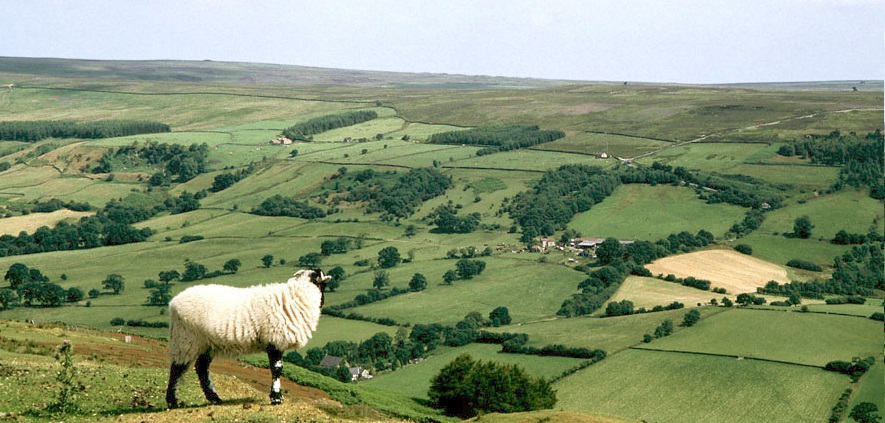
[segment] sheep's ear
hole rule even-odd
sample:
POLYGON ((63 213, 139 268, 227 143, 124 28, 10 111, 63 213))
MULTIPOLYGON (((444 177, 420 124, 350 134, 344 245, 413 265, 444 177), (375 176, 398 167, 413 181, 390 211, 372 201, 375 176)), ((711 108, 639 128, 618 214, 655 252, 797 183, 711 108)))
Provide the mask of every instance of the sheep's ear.
POLYGON ((331 280, 332 277, 330 275, 326 275, 321 271, 319 271, 319 275, 318 279, 323 282, 325 283, 331 280))

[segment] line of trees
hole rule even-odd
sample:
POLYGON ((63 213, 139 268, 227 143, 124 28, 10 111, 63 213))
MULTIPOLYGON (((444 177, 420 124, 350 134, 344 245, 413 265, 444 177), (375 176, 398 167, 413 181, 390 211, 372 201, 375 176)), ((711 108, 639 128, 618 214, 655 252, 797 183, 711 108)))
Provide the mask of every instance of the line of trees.
POLYGON ((33 142, 48 138, 77 138, 92 139, 118 137, 140 134, 171 132, 170 126, 161 122, 142 120, 100 120, 89 122, 55 121, 8 121, 0 122, 0 141, 10 141, 33 142))
POLYGON ((868 187, 870 191, 870 196, 877 199, 885 198, 885 182, 882 169, 885 164, 885 136, 878 128, 877 131, 861 136, 853 132, 846 135, 837 130, 833 131, 826 135, 807 134, 803 139, 784 145, 778 150, 778 154, 785 156, 797 156, 810 159, 812 163, 830 166, 840 166, 839 181, 832 187, 837 190, 841 189, 845 186, 860 187, 868 187))
POLYGON ((523 125, 491 125, 465 130, 444 132, 431 135, 428 141, 435 144, 474 145, 489 146, 476 152, 478 156, 528 147, 557 140, 564 137, 565 133, 559 130, 542 130, 536 125, 529 126, 523 125))
POLYGON ((300 201, 277 194, 264 200, 261 204, 253 208, 250 213, 263 216, 284 216, 301 218, 306 219, 312 219, 325 217, 328 213, 323 209, 309 204, 307 200, 300 201))
POLYGON ((93 173, 108 173, 116 171, 123 167, 130 168, 141 166, 147 166, 161 169, 149 178, 148 185, 152 187, 167 186, 173 182, 186 182, 200 174, 206 172, 209 149, 207 143, 197 144, 192 144, 186 147, 178 144, 162 144, 155 141, 151 141, 142 145, 136 143, 110 150, 101 157, 96 165, 89 170, 93 173))
POLYGON ((311 119, 305 122, 291 126, 283 130, 282 135, 293 140, 309 141, 311 135, 321 133, 330 130, 354 125, 378 118, 377 112, 370 110, 361 110, 356 111, 323 116, 311 119))
POLYGON ((381 220, 390 221, 411 216, 423 202, 443 194, 453 185, 452 178, 433 168, 415 168, 403 173, 391 172, 380 172, 369 168, 358 172, 349 172, 343 167, 324 185, 327 190, 343 194, 333 198, 331 203, 334 207, 339 201, 356 202, 368 202, 366 213, 381 213, 381 220))
POLYGON ((532 189, 517 194, 506 208, 512 218, 522 229, 522 242, 530 242, 539 236, 552 236, 556 230, 564 230, 567 224, 576 214, 586 211, 610 195, 621 182, 616 172, 591 166, 577 164, 575 165, 565 165, 545 173, 532 189))
POLYGON ((208 190, 212 192, 219 192, 230 187, 254 172, 257 167, 253 161, 247 166, 234 172, 226 172, 215 176, 212 185, 208 190))

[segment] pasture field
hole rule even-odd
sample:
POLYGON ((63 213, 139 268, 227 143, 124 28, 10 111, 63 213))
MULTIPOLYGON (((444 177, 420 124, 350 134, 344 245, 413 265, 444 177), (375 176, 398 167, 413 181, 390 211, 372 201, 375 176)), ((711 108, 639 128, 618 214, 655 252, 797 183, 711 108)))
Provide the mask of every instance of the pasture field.
POLYGON ((211 130, 236 123, 278 120, 289 126, 316 116, 335 113, 350 109, 365 108, 365 105, 320 101, 312 101, 284 98, 276 98, 231 94, 186 94, 163 91, 166 87, 161 85, 152 88, 159 91, 146 95, 125 92, 115 93, 88 91, 57 90, 50 88, 22 88, 13 92, 5 110, 17 120, 72 120, 87 121, 103 119, 141 119, 162 121, 172 126, 174 131, 211 130))
POLYGON ((582 132, 570 135, 552 142, 542 144, 532 147, 532 149, 566 152, 595 155, 605 153, 611 156, 629 158, 668 147, 673 143, 646 138, 629 137, 620 135, 582 132))
MULTIPOLYGON (((850 250, 850 246, 830 244, 829 240, 821 241, 815 237, 812 230, 812 238, 808 239, 788 238, 781 234, 776 235, 763 233, 758 230, 745 237, 736 240, 734 244, 748 244, 753 248, 753 257, 773 263, 785 264, 792 259, 797 258, 815 263, 823 267, 825 271, 832 269, 834 257, 841 255, 850 250)), ((791 277, 797 273, 795 269, 787 268, 791 277)), ((789 230, 792 232, 792 223, 789 230)))
MULTIPOLYGON (((709 304, 712 298, 720 302, 724 296, 735 300, 735 294, 723 295, 684 286, 680 284, 664 281, 654 278, 634 276, 629 276, 621 285, 617 292, 611 297, 610 302, 615 302, 623 300, 628 300, 634 303, 635 308, 643 307, 650 309, 657 305, 665 306, 675 301, 681 302, 688 308, 696 307, 700 304, 709 304)), ((601 308, 596 312, 603 315, 605 310, 601 308)))
POLYGON ((837 360, 851 361, 851 357, 875 356, 881 353, 881 322, 850 316, 828 315, 813 313, 736 309, 710 317, 700 322, 693 328, 654 341, 641 348, 707 353, 773 360, 823 367, 827 362, 837 360))
POLYGON ((703 229, 720 238, 734 223, 741 221, 745 212, 742 208, 723 203, 710 205, 700 200, 692 189, 662 185, 655 186, 635 184, 617 186, 613 194, 587 211, 576 215, 571 221, 568 226, 589 237, 613 237, 623 240, 641 239, 654 242, 671 234, 687 231, 694 234, 703 229))
POLYGON ((841 230, 851 233, 867 234, 876 221, 880 229, 883 218, 883 211, 882 202, 869 197, 866 189, 833 193, 809 198, 801 204, 796 204, 769 212, 757 232, 764 234, 792 234, 795 220, 804 215, 808 215, 814 226, 811 239, 829 241, 841 230))
POLYGON ((42 226, 53 227, 62 221, 66 221, 70 222, 79 220, 82 217, 93 215, 95 212, 78 212, 65 209, 61 209, 56 211, 48 213, 32 213, 28 215, 16 216, 0 219, 0 235, 7 234, 16 236, 22 231, 32 233, 42 226))
POLYGON ((820 369, 751 360, 736 360, 732 358, 637 350, 629 350, 606 359, 556 383, 558 401, 557 408, 600 415, 668 423, 704 422, 741 423, 754 423, 760 421, 795 423, 826 420, 832 407, 849 383, 848 377, 820 369))
POLYGON ((763 286, 769 281, 774 280, 780 283, 786 283, 790 281, 784 268, 765 261, 730 250, 713 249, 666 257, 647 264, 646 268, 656 275, 661 274, 665 275, 672 274, 677 277, 684 278, 689 276, 712 281, 711 287, 725 288, 729 294, 733 294, 745 292, 754 292, 757 287, 763 286))
MULTIPOLYGON (((882 376, 885 371, 885 365, 883 365, 881 355, 875 363, 860 380, 856 387, 851 399, 848 409, 850 411, 853 407, 862 402, 868 402, 878 405, 881 414, 883 402, 883 392, 885 392, 885 380, 882 376)), ((845 421, 851 421, 846 419, 845 421)))
POLYGON ((427 141, 432 134, 468 129, 463 127, 447 125, 436 125, 423 123, 411 122, 406 121, 402 129, 386 134, 394 139, 401 139, 403 136, 408 135, 412 141, 427 141))
POLYGON ((578 365, 584 360, 572 358, 558 357, 545 357, 517 354, 506 354, 500 352, 500 345, 479 344, 470 344, 459 348, 443 347, 436 351, 425 360, 419 363, 406 366, 394 372, 381 373, 372 379, 359 383, 367 386, 376 387, 399 392, 417 398, 426 399, 432 378, 437 375, 442 368, 461 354, 468 354, 476 360, 487 361, 492 361, 505 364, 514 364, 523 368, 532 376, 550 379, 559 375, 563 372, 578 365))
POLYGON ((838 168, 832 167, 785 164, 738 164, 731 168, 730 174, 748 176, 774 184, 791 186, 799 190, 825 190, 838 180, 838 168))
MULTIPOLYGON (((635 345, 640 344, 645 333, 654 333, 655 328, 665 320, 670 319, 676 324, 680 323, 687 310, 683 309, 608 318, 588 317, 547 319, 499 328, 489 328, 494 332, 508 332, 525 333, 530 336, 528 345, 538 347, 551 344, 560 344, 572 347, 579 347, 604 350, 610 355, 635 345)), ((703 318, 726 310, 725 308, 703 307, 698 309, 703 318)), ((682 330, 680 326, 675 326, 676 331, 682 330)))
POLYGON ((868 299, 866 303, 862 305, 856 304, 835 304, 831 305, 825 304, 809 304, 808 306, 809 310, 815 312, 839 314, 845 314, 864 317, 870 317, 874 312, 883 312, 883 302, 879 299, 868 299))
MULTIPOLYGON (((454 324, 470 312, 477 311, 486 315, 498 306, 507 306, 514 323, 530 321, 553 316, 565 298, 574 293, 577 285, 585 276, 581 273, 559 265, 539 265, 535 263, 503 259, 495 257, 481 258, 487 265, 483 273, 471 280, 457 280, 450 286, 442 285, 442 273, 455 267, 455 261, 439 261, 433 267, 437 271, 425 273, 419 269, 391 271, 391 281, 402 280, 406 286, 414 271, 420 271, 428 278, 428 288, 423 291, 401 295, 379 302, 355 308, 355 312, 372 317, 388 317, 398 322, 454 324), (396 275, 404 272, 402 279, 396 275)), ((428 268, 430 263, 423 263, 421 268, 428 268)))
POLYGON ((314 141, 342 141, 348 137, 356 139, 361 138, 370 138, 374 139, 380 133, 383 137, 391 137, 387 134, 402 130, 406 124, 403 119, 395 117, 379 117, 379 118, 351 126, 330 130, 314 136, 314 141))
POLYGON ((615 165, 615 160, 601 159, 586 155, 536 150, 522 149, 466 158, 443 164, 442 167, 493 169, 502 169, 507 170, 512 169, 534 171, 538 172, 555 169, 567 164, 583 164, 601 167, 610 167, 615 165))

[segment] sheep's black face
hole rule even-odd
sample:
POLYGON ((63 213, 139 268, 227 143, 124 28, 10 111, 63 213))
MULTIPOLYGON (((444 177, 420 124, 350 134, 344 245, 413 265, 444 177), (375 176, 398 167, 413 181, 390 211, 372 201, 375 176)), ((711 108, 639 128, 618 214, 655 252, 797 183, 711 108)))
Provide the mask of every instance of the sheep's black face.
POLYGON ((320 289, 321 293, 321 308, 324 304, 324 292, 327 286, 328 282, 332 276, 324 275, 322 271, 318 269, 313 269, 311 272, 310 280, 320 289))

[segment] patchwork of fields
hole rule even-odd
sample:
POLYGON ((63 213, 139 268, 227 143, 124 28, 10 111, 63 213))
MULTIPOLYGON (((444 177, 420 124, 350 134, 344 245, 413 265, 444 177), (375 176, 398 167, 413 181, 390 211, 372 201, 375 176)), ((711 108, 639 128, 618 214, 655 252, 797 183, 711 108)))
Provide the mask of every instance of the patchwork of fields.
MULTIPOLYGON (((828 361, 874 356, 877 364, 856 386, 850 403, 883 401, 881 323, 867 317, 882 310, 880 289, 863 305, 828 305, 803 299, 802 306, 748 309, 713 306, 709 302, 755 290, 771 281, 828 279, 834 259, 852 248, 828 242, 840 229, 853 233, 883 232, 883 204, 864 189, 830 190, 839 177, 840 167, 812 165, 807 158, 777 156, 777 149, 790 140, 840 129, 864 134, 882 126, 881 112, 831 113, 839 110, 882 107, 881 92, 789 91, 678 86, 587 84, 519 89, 493 88, 437 88, 258 86, 227 82, 208 88, 200 84, 139 79, 117 82, 57 75, 5 94, 4 120, 65 119, 83 121, 112 118, 162 120, 173 132, 94 140, 0 141, 0 195, 1 234, 17 235, 86 215, 69 211, 21 214, 20 206, 53 198, 89 203, 97 210, 112 200, 161 204, 191 193, 201 193, 198 209, 176 214, 165 211, 133 226, 155 231, 146 241, 100 248, 0 257, 0 272, 19 262, 37 270, 64 289, 99 290, 97 295, 57 307, 16 307, 0 311, 0 319, 56 322, 165 339, 169 329, 110 325, 113 318, 168 323, 166 307, 148 305, 148 282, 167 270, 184 271, 186 263, 202 263, 214 278, 172 284, 172 295, 194 284, 221 284, 241 287, 284 281, 299 268, 299 259, 321 250, 324 241, 350 239, 348 250, 318 258, 324 271, 340 265, 347 275, 335 292, 326 292, 326 305, 341 305, 371 291, 381 270, 390 282, 378 292, 407 288, 415 273, 427 277, 426 289, 344 309, 366 321, 324 316, 312 341, 298 353, 336 341, 360 342, 382 332, 403 344, 416 324, 454 325, 473 311, 485 317, 497 307, 506 307, 513 322, 485 331, 527 334, 527 347, 561 346, 605 350, 608 358, 586 367, 585 359, 502 353, 500 345, 471 344, 428 351, 428 359, 393 370, 378 370, 374 379, 340 387, 356 405, 362 392, 381 409, 394 409, 405 403, 423 410, 431 378, 459 354, 522 366, 533 376, 556 379, 559 415, 533 414, 512 419, 606 422, 823 422, 851 381, 847 376, 821 369, 828 361), (557 314, 564 302, 581 293, 580 284, 602 265, 594 257, 556 246, 533 254, 510 212, 518 197, 534 189, 545 172, 570 163, 620 172, 630 167, 616 159, 645 156, 628 165, 642 170, 655 163, 721 176, 783 196, 783 207, 765 212, 761 227, 738 239, 725 238, 751 208, 700 199, 714 191, 667 184, 624 183, 548 235, 553 240, 578 236, 654 242, 682 232, 710 231, 715 245, 685 253, 687 247, 644 266, 654 275, 708 279, 726 295, 632 274, 591 314, 566 319, 557 314), (362 170, 401 173, 426 166, 452 179, 452 186, 441 195, 417 203, 409 216, 392 217, 365 210, 372 196, 350 202, 329 187, 362 170), (146 164, 97 175, 86 170, 112 148, 153 143, 207 144, 205 172, 185 182, 149 188, 146 181, 161 168, 146 164), (426 144, 432 134, 494 124, 524 124, 565 131, 567 137, 528 148, 477 156, 478 146, 426 144), (378 119, 314 134, 312 142, 270 145, 284 128, 314 118, 355 110, 375 110, 378 119), (314 219, 261 216, 249 213, 274 194, 332 212, 314 219), (446 284, 443 277, 471 247, 491 252, 480 275, 446 284), (469 233, 441 233, 434 220, 439 207, 448 206, 460 216, 478 216, 480 227, 469 233), (636 308, 683 302, 685 309, 604 318, 605 302, 631 300, 636 308), (209 191, 218 176, 250 167, 255 170, 221 192, 209 191), (809 216, 814 225, 810 239, 789 237, 799 216, 809 216), (391 268, 379 268, 379 251, 394 246, 404 260, 391 268), (821 264, 824 272, 798 271, 784 266, 793 257, 821 264), (125 289, 114 295, 101 284, 110 273, 124 277, 125 289), (673 335, 642 341, 668 320, 674 325, 673 335), (688 310, 698 310, 701 320, 693 327, 680 326, 688 310), (752 246, 752 255, 743 255, 730 248, 740 243, 752 246), (233 258, 242 263, 236 272, 219 272, 233 258), (391 318, 399 327, 372 322, 391 318), (784 123, 758 128, 759 121, 784 123), (112 92, 89 91, 93 85, 112 92)), ((165 375, 140 369, 130 375, 156 395, 165 375)), ((244 398, 255 396, 233 377, 221 376, 218 381, 244 398)), ((538 200, 537 209, 569 210, 564 199, 538 200)), ((34 360, 45 374, 52 362, 42 355, 34 360)), ((193 385, 185 398, 204 407, 193 385)), ((0 384, 0 405, 11 396, 9 386, 0 384)), ((34 330, 33 342, 56 342, 34 330)), ((27 342, 27 331, 16 331, 15 342, 27 342)), ((418 415, 414 419, 446 419, 439 414, 418 415)), ((124 403, 122 414, 142 416, 124 403)), ((0 341, 0 356, 12 354, 0 341)))

